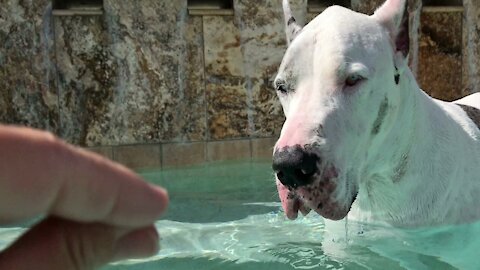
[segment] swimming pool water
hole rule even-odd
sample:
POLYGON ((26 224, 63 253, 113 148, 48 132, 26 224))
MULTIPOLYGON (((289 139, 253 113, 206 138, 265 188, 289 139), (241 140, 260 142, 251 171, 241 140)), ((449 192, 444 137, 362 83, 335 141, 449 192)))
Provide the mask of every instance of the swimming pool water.
MULTIPOLYGON (((293 221, 286 219, 279 203, 269 161, 254 162, 216 163, 179 170, 145 171, 141 173, 147 180, 168 188, 171 200, 168 212, 156 224, 161 236, 161 251, 154 257, 143 260, 131 260, 105 266, 103 270, 195 269, 257 269, 261 270, 302 269, 480 269, 480 223, 467 225, 411 230, 406 230, 374 226, 342 221, 325 223, 323 219, 314 213, 293 221)), ((25 228, 2 228, 0 232, 0 250, 18 236, 25 228)))

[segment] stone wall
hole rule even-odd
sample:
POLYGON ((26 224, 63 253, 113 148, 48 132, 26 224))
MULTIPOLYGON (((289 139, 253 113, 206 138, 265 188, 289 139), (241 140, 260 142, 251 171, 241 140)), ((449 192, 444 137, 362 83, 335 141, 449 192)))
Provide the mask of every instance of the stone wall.
MULTIPOLYGON (((104 0, 104 11, 102 16, 53 16, 50 1, 0 0, 0 122, 25 125, 50 130, 71 143, 92 147, 113 156, 114 149, 100 147, 122 146, 129 151, 132 145, 181 145, 190 143, 198 148, 198 143, 246 139, 250 148, 250 156, 254 155, 252 145, 258 142, 255 138, 275 138, 279 133, 283 120, 283 114, 271 84, 286 48, 282 17, 281 0, 234 0, 234 10, 189 11, 186 0, 169 1, 147 0, 104 0)), ((411 4, 412 42, 411 65, 423 89, 436 97, 451 100, 469 93, 480 91, 480 4, 475 0, 464 0, 464 7, 426 7, 421 11, 421 0, 409 0, 411 4)), ((298 21, 305 22, 316 16, 322 9, 309 7, 307 0, 292 1, 298 21)), ((351 6, 355 9, 370 14, 381 0, 352 0, 351 6)), ((208 159, 208 144, 197 151, 208 159)), ((151 155, 156 155, 164 150, 154 150, 151 155)))
POLYGON ((21 124, 55 131, 59 131, 59 113, 56 77, 57 72, 54 66, 55 55, 54 50, 54 41, 53 18, 50 12, 48 0, 39 0, 29 3, 0 0, 0 122, 21 124))

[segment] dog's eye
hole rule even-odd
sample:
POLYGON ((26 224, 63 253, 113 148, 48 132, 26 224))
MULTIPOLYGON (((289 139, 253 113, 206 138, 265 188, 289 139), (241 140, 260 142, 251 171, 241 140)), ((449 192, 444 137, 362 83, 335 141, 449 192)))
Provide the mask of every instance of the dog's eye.
POLYGON ((350 86, 355 86, 356 84, 364 79, 361 75, 357 74, 352 74, 347 77, 345 82, 346 86, 352 87, 350 86))
POLYGON ((278 80, 280 81, 275 82, 275 87, 276 91, 281 92, 279 93, 286 94, 288 92, 288 88, 286 84, 283 80, 278 80))
POLYGON ((279 92, 284 94, 287 93, 287 89, 286 85, 282 84, 280 84, 276 86, 276 90, 279 92))

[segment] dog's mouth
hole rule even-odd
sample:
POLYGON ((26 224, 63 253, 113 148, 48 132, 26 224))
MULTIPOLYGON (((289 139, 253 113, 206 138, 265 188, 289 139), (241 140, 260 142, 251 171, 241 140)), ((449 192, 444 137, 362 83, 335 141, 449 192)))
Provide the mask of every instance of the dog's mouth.
POLYGON ((296 219, 300 211, 304 216, 312 210, 325 218, 333 220, 339 220, 344 218, 348 213, 358 194, 358 189, 354 187, 348 187, 345 194, 338 194, 337 189, 338 177, 336 173, 332 174, 331 171, 336 169, 332 167, 320 177, 308 185, 294 188, 284 186, 277 178, 277 188, 281 202, 283 208, 287 217, 292 220, 296 219))

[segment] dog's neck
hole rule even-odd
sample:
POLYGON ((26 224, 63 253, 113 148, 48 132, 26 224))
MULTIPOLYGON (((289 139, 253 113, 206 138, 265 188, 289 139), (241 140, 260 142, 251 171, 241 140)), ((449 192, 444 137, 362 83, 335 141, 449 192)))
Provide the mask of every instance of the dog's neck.
MULTIPOLYGON (((387 175, 398 166, 405 157, 410 155, 413 145, 417 143, 418 139, 425 139, 417 134, 423 130, 430 120, 423 117, 426 110, 424 107, 424 94, 419 88, 411 72, 408 69, 398 80, 398 88, 386 90, 388 91, 397 91, 398 94, 395 98, 389 97, 387 109, 380 132, 372 135, 368 143, 368 148, 361 171, 361 177, 360 182, 367 181, 375 175, 381 175, 384 177, 392 177, 394 174, 387 175)), ((391 181, 398 182, 402 180, 397 174, 397 179, 391 181)))
POLYGON ((449 211, 445 206, 451 198, 460 195, 455 193, 458 189, 450 189, 452 181, 458 181, 455 185, 461 185, 462 179, 457 179, 458 171, 470 164, 460 164, 451 158, 459 155, 450 151, 462 151, 462 149, 453 149, 444 145, 450 142, 469 138, 439 103, 424 93, 419 87, 411 71, 407 69, 400 78, 399 89, 390 89, 394 91, 402 91, 396 104, 397 109, 390 110, 384 121, 388 124, 377 137, 373 139, 364 165, 359 175, 360 189, 356 203, 352 209, 353 216, 359 213, 354 208, 360 209, 363 217, 354 217, 372 222, 382 221, 399 226, 431 225, 448 218, 449 211), (431 162, 425 162, 427 158, 431 162))

